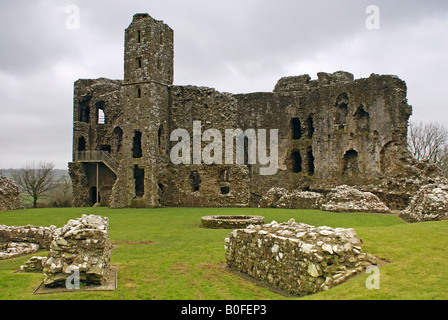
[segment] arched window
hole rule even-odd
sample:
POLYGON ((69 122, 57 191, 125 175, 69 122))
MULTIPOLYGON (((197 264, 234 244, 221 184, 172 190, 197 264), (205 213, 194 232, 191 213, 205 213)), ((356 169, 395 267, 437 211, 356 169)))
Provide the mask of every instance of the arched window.
POLYGON ((357 131, 360 132, 368 132, 370 129, 370 116, 368 112, 366 112, 363 105, 360 105, 354 115, 354 119, 356 120, 357 126, 357 131))
POLYGON ((352 149, 352 150, 347 151, 344 156, 344 164, 343 173, 345 174, 349 174, 359 172, 358 159, 358 152, 352 149))
POLYGON ((123 130, 119 127, 115 127, 113 131, 113 135, 115 144, 115 151, 118 152, 119 152, 122 144, 123 130))
POLYGON ((106 119, 104 110, 105 106, 105 102, 104 101, 100 101, 96 103, 97 117, 97 124, 104 124, 106 123, 106 119))
POLYGON ((345 92, 341 94, 337 98, 336 102, 335 119, 335 126, 339 129, 344 129, 347 123, 347 119, 349 102, 349 98, 348 94, 345 92))
POLYGON ((78 121, 82 122, 89 123, 89 113, 90 115, 89 101, 83 101, 79 103, 78 108, 78 121))

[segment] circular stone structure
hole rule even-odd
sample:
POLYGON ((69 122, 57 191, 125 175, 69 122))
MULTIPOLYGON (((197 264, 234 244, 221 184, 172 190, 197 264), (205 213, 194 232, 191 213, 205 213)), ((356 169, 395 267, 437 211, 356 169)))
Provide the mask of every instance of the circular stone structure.
POLYGON ((218 215, 216 216, 205 216, 200 219, 202 223, 200 227, 206 228, 217 229, 237 229, 244 228, 250 225, 257 225, 264 224, 264 216, 242 215, 218 215))

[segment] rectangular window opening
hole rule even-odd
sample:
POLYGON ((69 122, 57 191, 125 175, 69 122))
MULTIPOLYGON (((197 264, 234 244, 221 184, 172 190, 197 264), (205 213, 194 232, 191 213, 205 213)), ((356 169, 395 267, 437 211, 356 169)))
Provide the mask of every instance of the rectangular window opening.
POLYGON ((136 59, 136 67, 138 68, 142 68, 142 59, 143 58, 139 57, 137 58, 136 59))

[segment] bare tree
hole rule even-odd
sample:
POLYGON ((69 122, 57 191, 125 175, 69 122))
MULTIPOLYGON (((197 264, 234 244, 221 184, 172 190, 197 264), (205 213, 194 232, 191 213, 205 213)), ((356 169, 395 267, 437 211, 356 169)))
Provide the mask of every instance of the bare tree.
POLYGON ((49 205, 53 207, 71 207, 73 199, 72 198, 72 182, 70 176, 64 175, 56 181, 55 189, 50 200, 49 205))
POLYGON ((440 165, 440 161, 446 156, 448 145, 448 130, 442 125, 436 122, 425 123, 419 122, 411 122, 409 126, 408 137, 408 146, 411 153, 415 158, 417 160, 427 160, 440 165))
POLYGON ((18 185, 27 193, 32 197, 33 201, 33 207, 36 208, 38 203, 38 200, 43 197, 49 192, 53 190, 55 186, 54 169, 54 163, 47 163, 41 162, 37 164, 34 163, 26 165, 16 173, 14 175, 14 179, 18 185))

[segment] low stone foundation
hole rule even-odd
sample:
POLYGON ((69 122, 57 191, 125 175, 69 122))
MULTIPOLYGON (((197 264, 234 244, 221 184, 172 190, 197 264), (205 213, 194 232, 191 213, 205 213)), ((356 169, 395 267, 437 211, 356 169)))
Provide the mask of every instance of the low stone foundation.
POLYGON ((37 244, 43 249, 49 249, 53 237, 53 233, 56 229, 56 226, 45 227, 29 225, 25 226, 14 226, 0 225, 0 243, 18 242, 33 243, 37 244))
POLYGON ((274 187, 269 190, 268 191, 265 196, 262 197, 258 206, 264 208, 276 208, 299 209, 319 209, 319 204, 324 195, 316 192, 305 191, 301 191, 295 190, 289 191, 283 188, 274 187))
POLYGON ((39 245, 34 243, 18 242, 10 242, 6 243, 0 243, 0 260, 3 260, 17 257, 33 253, 39 250, 39 245))
POLYGON ((361 212, 384 213, 391 213, 391 211, 374 193, 359 190, 353 187, 345 185, 340 185, 324 193, 305 191, 301 191, 295 190, 289 191, 283 188, 272 188, 260 199, 259 207, 276 208, 303 209, 316 209, 324 211, 339 212, 361 212))
POLYGON ((362 251, 361 242, 354 229, 332 228, 324 226, 316 227, 301 223, 297 223, 292 219, 286 223, 278 223, 274 221, 268 224, 253 226, 232 231, 226 241, 226 263, 229 268, 243 273, 274 288, 290 294, 299 295, 306 295, 329 289, 347 280, 354 275, 364 272, 367 267, 379 263, 377 258, 362 251))
POLYGON ((25 264, 20 267, 20 270, 26 272, 41 272, 43 271, 43 267, 47 259, 47 257, 38 256, 34 256, 28 260, 25 264))
POLYGON ((250 225, 258 225, 264 223, 264 217, 260 216, 242 215, 222 215, 218 216, 205 216, 201 218, 201 227, 205 228, 218 229, 233 229, 244 228, 250 225))
POLYGON ((321 202, 320 206, 320 210, 324 211, 339 212, 359 212, 382 213, 391 213, 391 211, 377 196, 370 192, 361 191, 353 187, 342 185, 331 190, 321 202))

